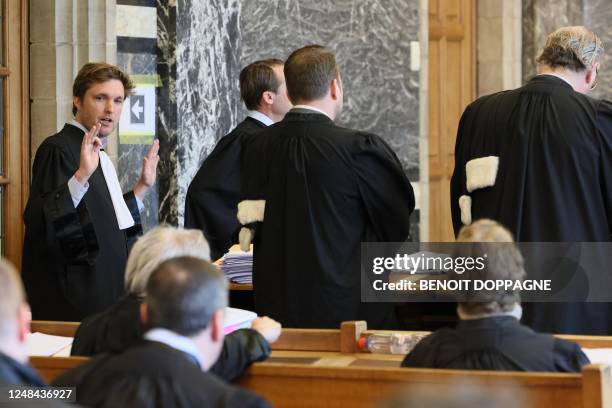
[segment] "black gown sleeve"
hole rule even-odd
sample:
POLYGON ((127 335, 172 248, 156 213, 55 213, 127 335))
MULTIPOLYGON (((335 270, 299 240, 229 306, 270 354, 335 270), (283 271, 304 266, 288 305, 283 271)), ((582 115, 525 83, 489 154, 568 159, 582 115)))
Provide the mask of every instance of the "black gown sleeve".
POLYGON ((75 209, 68 186, 68 180, 73 176, 76 169, 71 164, 71 160, 65 150, 59 146, 43 144, 38 150, 35 157, 30 195, 24 215, 24 221, 28 227, 41 232, 49 247, 53 248, 58 245, 62 256, 67 264, 94 264, 98 251, 98 244, 94 228, 89 215, 88 210, 83 200, 75 209))
POLYGON ((608 228, 610 234, 608 239, 612 240, 612 150, 612 102, 603 100, 598 107, 597 128, 600 144, 600 155, 599 157, 601 182, 600 183, 602 195, 606 209, 608 228))
POLYGON ((589 364, 590 362, 588 358, 584 353, 578 344, 558 338, 554 338, 554 370, 561 372, 581 372, 583 366, 589 364))
POLYGON ((358 145, 356 150, 353 154, 353 167, 355 172, 360 193, 367 213, 378 240, 390 242, 402 242, 410 238, 410 216, 415 206, 415 199, 412 187, 404 172, 400 162, 385 142, 376 135, 363 135, 358 138, 358 145))
POLYGON ((463 225, 461 218, 461 213, 459 205, 459 198, 463 195, 468 194, 466 185, 465 164, 466 163, 463 143, 464 135, 466 131, 467 119, 470 107, 468 106, 464 112, 460 120, 457 133, 454 158, 455 160, 455 167, 450 182, 450 198, 451 214, 455 236, 457 236, 463 225))
POLYGON ((242 329, 233 332, 226 336, 223 346, 221 354, 215 364, 211 367, 210 371, 225 380, 230 381, 238 377, 254 362, 265 360, 271 354, 271 348, 267 340, 256 331, 251 329, 242 329))

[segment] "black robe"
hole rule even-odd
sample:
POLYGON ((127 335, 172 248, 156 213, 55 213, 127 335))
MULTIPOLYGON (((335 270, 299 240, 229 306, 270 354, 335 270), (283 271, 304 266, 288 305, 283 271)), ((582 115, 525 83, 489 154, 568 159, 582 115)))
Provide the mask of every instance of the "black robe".
POLYGON ((268 407, 266 401, 248 391, 228 384, 211 373, 203 372, 197 361, 192 356, 161 343, 150 341, 143 341, 142 343, 125 351, 119 355, 109 354, 102 354, 74 369, 63 374, 53 382, 54 386, 73 386, 77 388, 77 402, 88 407, 217 407, 268 407))
POLYGON ((437 331, 420 341, 401 363, 403 367, 489 370, 569 372, 580 372, 583 365, 589 364, 589 360, 576 343, 554 337, 550 335, 540 334, 521 324, 516 318, 509 316, 499 316, 480 319, 460 321, 455 329, 446 328, 437 331))
MULTIPOLYGON (((455 234, 462 226, 459 204, 459 198, 463 195, 471 196, 471 219, 489 218, 498 221, 510 230, 519 242, 610 241, 612 234, 612 103, 605 101, 597 100, 576 92, 562 79, 547 74, 533 77, 524 87, 481 97, 467 107, 460 121, 455 150, 455 169, 451 182, 451 206, 455 234), (494 185, 468 192, 466 185, 466 165, 470 160, 488 156, 499 156, 499 165, 494 185)), ((612 309, 608 303, 525 304, 524 321, 539 332, 612 335, 612 309)))
POLYGON ((205 160, 189 186, 186 197, 184 227, 201 229, 209 244, 211 251, 211 259, 216 260, 225 254, 231 246, 237 242, 237 237, 240 225, 236 217, 236 208, 240 198, 240 161, 243 137, 256 134, 267 126, 252 117, 248 117, 231 132, 220 139, 215 148, 205 160))
MULTIPOLYGON (((103 312, 85 319, 78 328, 72 345, 71 354, 89 356, 107 352, 120 353, 141 341, 144 329, 140 322, 140 311, 141 299, 133 295, 127 295, 110 308, 103 312)), ((211 372, 229 381, 238 377, 254 362, 261 361, 267 358, 271 352, 270 344, 257 331, 250 329, 242 329, 233 332, 226 336, 221 354, 215 364, 210 368, 211 372)))
POLYGON ((75 210, 67 183, 79 167, 80 153, 83 131, 68 123, 59 133, 46 139, 38 149, 34 160, 32 182, 29 199, 24 213, 25 231, 22 266, 22 275, 34 319, 41 320, 79 321, 86 316, 102 311, 114 303, 123 294, 124 282, 124 273, 129 248, 142 232, 137 202, 133 192, 125 193, 124 198, 136 224, 127 230, 119 229, 109 192, 100 165, 89 179, 89 189, 75 210))
POLYGON ((364 319, 373 328, 393 327, 394 323, 392 304, 361 303, 360 270, 361 242, 403 241, 409 238, 410 226, 409 218, 415 204, 413 190, 396 155, 379 136, 336 126, 326 115, 293 108, 284 119, 244 142, 243 150, 243 200, 265 200, 265 216, 255 233, 253 277, 255 306, 258 314, 271 316, 287 327, 320 327, 337 328, 342 321, 364 319))

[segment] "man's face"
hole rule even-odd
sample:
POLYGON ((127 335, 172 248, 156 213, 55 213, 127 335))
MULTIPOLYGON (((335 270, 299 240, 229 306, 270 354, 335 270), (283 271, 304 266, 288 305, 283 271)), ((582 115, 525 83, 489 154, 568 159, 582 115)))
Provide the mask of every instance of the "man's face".
POLYGON ((101 127, 99 133, 100 137, 107 137, 116 127, 120 117, 125 95, 124 87, 121 81, 116 79, 112 79, 105 82, 96 83, 87 90, 83 98, 73 97, 73 102, 77 109, 76 120, 88 129, 91 129, 96 123, 100 123, 101 127))
POLYGON ((287 95, 287 91, 283 69, 285 67, 282 65, 274 65, 273 69, 278 80, 281 84, 275 94, 274 103, 273 101, 272 109, 275 115, 282 119, 284 116, 293 106, 287 95))

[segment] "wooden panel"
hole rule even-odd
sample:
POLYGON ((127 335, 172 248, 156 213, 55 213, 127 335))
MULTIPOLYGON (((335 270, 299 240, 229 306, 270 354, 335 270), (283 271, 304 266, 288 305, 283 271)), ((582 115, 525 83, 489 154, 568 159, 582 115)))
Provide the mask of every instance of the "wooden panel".
POLYGON ((475 95, 474 22, 475 0, 432 1, 430 2, 429 19, 429 178, 430 187, 429 210, 429 241, 454 241, 451 218, 449 195, 450 180, 454 166, 454 149, 457 127, 462 111, 475 95))
POLYGON ((30 329, 32 333, 37 332, 52 335, 68 337, 74 337, 77 330, 80 324, 79 322, 72 322, 50 321, 32 321, 30 324, 30 329))
POLYGON ((30 357, 30 365, 36 369, 44 380, 49 383, 64 372, 76 367, 89 360, 89 357, 30 357))

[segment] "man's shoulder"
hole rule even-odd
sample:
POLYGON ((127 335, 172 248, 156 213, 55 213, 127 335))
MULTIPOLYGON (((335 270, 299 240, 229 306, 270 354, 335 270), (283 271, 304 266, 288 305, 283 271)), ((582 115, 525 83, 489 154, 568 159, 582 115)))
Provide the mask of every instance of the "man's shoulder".
POLYGON ((71 125, 66 124, 60 131, 52 135, 47 137, 42 143, 38 149, 69 149, 71 145, 77 143, 79 138, 80 133, 83 133, 79 129, 71 125))

